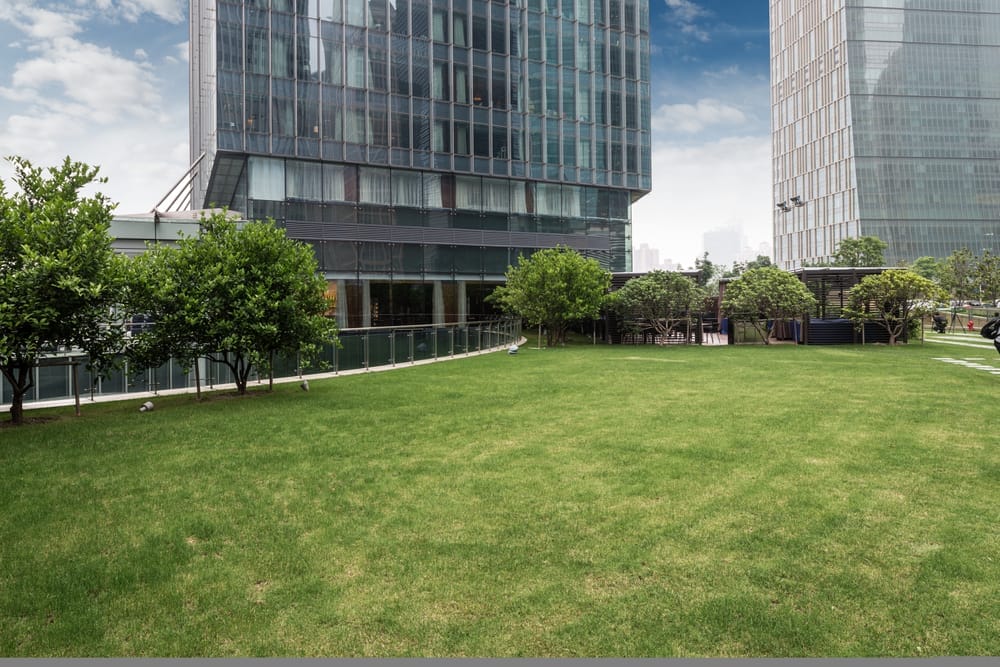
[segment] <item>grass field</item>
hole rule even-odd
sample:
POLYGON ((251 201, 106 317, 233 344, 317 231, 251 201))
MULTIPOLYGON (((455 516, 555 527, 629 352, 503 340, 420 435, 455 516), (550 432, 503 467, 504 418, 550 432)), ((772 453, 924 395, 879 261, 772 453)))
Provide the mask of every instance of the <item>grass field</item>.
POLYGON ((0 430, 0 655, 9 656, 908 656, 1000 654, 1000 435, 996 426, 1000 393, 1000 360, 994 350, 926 343, 900 347, 571 347, 492 355, 386 372, 312 381, 308 394, 292 384, 242 398, 220 394, 198 404, 191 396, 160 397, 153 412, 138 412, 142 399, 86 406, 78 419, 69 408, 27 413, 39 423, 0 430))

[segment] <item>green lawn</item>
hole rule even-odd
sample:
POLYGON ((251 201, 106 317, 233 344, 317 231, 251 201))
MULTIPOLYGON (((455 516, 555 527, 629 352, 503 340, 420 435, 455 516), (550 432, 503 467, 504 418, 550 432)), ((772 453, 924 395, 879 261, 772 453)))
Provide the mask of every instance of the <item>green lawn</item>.
POLYGON ((0 656, 903 656, 1000 654, 1000 435, 997 422, 1000 375, 934 358, 978 356, 1000 368, 996 351, 929 344, 900 347, 572 347, 492 355, 386 372, 312 381, 308 394, 293 384, 241 398, 221 394, 199 404, 190 396, 158 398, 154 412, 138 412, 142 399, 106 404, 27 413, 50 420, 0 432, 0 656))

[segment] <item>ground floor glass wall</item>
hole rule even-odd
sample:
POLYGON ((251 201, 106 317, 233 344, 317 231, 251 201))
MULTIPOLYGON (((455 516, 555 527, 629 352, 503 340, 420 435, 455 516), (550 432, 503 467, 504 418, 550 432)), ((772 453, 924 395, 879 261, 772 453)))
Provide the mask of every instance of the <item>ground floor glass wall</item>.
POLYGON ((329 278, 328 295, 335 300, 334 313, 340 328, 379 327, 455 323, 489 320, 503 316, 496 306, 488 298, 503 281, 497 280, 463 281, 455 280, 420 280, 400 278, 349 279, 329 278))

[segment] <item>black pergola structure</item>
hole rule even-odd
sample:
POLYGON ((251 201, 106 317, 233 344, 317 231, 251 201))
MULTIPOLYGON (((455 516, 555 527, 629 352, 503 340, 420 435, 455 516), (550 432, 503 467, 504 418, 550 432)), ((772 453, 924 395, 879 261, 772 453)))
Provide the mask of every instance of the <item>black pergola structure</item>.
POLYGON ((848 302, 848 292, 866 276, 879 274, 886 270, 898 267, 810 267, 797 269, 794 273, 816 298, 817 304, 811 312, 804 314, 799 343, 816 345, 874 343, 888 343, 889 337, 886 329, 873 322, 866 322, 862 330, 858 330, 852 321, 843 316, 843 311, 848 302))

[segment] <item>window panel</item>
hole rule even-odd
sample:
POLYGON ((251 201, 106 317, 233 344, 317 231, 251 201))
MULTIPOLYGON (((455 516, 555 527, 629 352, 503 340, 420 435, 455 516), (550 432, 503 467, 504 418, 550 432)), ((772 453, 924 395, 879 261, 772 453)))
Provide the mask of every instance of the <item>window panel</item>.
POLYGON ((322 201, 323 197, 322 176, 322 168, 319 163, 288 161, 286 165, 286 191, 288 199, 297 199, 309 201, 322 201))
POLYGON ((361 167, 359 171, 359 202, 366 203, 388 205, 392 204, 391 193, 391 182, 389 169, 381 169, 367 168, 361 167))
POLYGON ((347 201, 345 182, 345 167, 338 165, 323 164, 322 169, 322 176, 323 198, 327 201, 347 201))
POLYGON ((420 172, 393 170, 392 175, 392 201, 393 205, 417 208, 423 207, 423 184, 420 172))
POLYGON ((483 211, 483 195, 480 177, 455 176, 455 207, 458 209, 466 209, 478 211, 483 211))
POLYGON ((285 199, 285 164, 283 160, 258 157, 250 157, 248 161, 249 176, 248 191, 248 197, 255 199, 275 201, 281 201, 285 199))

